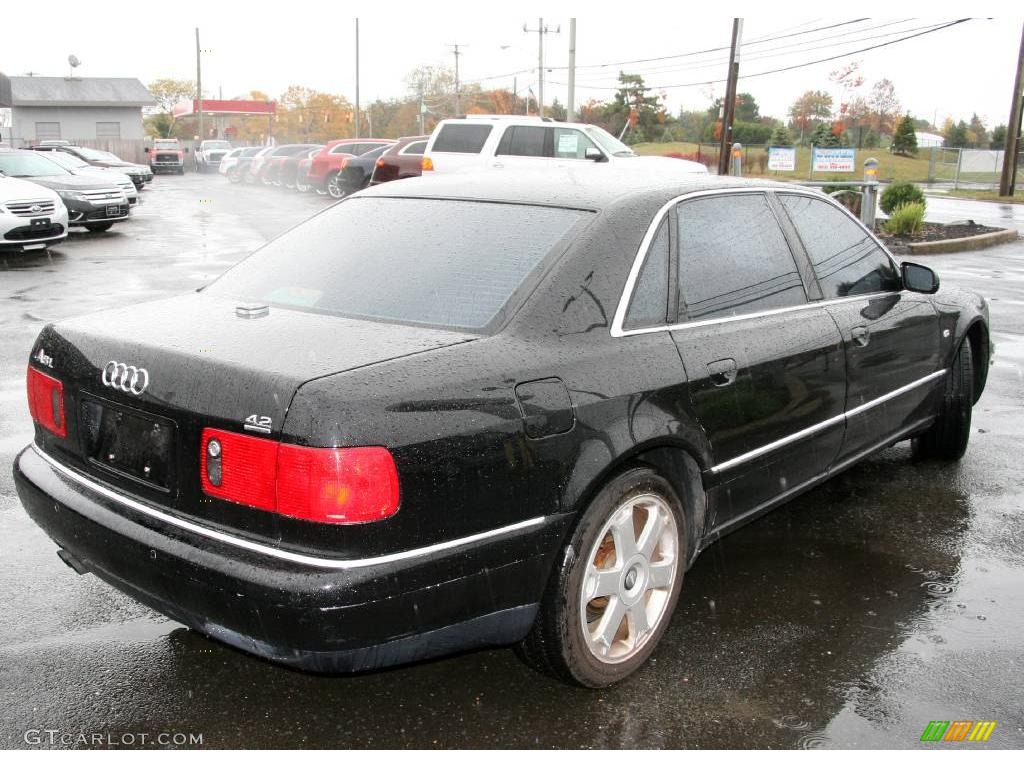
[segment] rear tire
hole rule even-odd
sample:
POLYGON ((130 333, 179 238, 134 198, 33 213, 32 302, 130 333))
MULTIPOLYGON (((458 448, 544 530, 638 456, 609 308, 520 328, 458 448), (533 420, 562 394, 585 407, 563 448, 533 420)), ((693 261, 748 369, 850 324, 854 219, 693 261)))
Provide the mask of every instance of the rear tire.
POLYGON ((636 468, 611 480, 587 507, 566 548, 561 551, 531 631, 516 649, 521 659, 538 670, 583 687, 600 688, 617 683, 637 670, 650 656, 666 630, 679 597, 688 558, 688 531, 682 504, 669 482, 649 468, 636 468))
POLYGON ((914 455, 921 458, 931 458, 952 461, 960 459, 965 453, 970 436, 974 386, 973 351, 969 342, 965 340, 958 351, 945 381, 942 400, 937 420, 927 431, 913 440, 914 455))
POLYGON ((333 199, 340 199, 346 196, 347 192, 342 182, 342 176, 341 172, 335 172, 329 176, 326 182, 326 191, 333 199))

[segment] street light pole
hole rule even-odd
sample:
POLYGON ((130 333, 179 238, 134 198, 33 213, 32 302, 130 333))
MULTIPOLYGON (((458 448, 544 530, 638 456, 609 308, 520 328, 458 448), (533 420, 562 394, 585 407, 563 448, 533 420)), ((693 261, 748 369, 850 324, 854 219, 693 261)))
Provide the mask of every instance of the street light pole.
POLYGON ((567 122, 575 122, 575 70, 576 48, 576 17, 570 18, 569 35, 569 55, 567 113, 567 122))
POLYGON ((198 115, 198 134, 201 141, 205 139, 203 131, 203 106, 202 91, 201 68, 201 56, 199 30, 197 26, 195 30, 196 45, 197 97, 198 105, 197 109, 198 115))
POLYGON ((1015 191, 1016 171, 1020 142, 1022 118, 1022 88, 1024 88, 1024 26, 1022 26, 1022 34, 1009 121, 1007 125, 1007 131, 1004 150, 1004 159, 1000 182, 1000 196, 1012 196, 1015 191))
POLYGON ((454 57, 455 93, 455 116, 462 115, 461 98, 461 89, 459 63, 460 49, 459 51, 460 43, 454 43, 449 45, 453 50, 454 57))
POLYGON ((354 135, 355 139, 360 137, 360 119, 359 62, 360 57, 359 52, 359 20, 357 16, 355 20, 355 108, 354 135))

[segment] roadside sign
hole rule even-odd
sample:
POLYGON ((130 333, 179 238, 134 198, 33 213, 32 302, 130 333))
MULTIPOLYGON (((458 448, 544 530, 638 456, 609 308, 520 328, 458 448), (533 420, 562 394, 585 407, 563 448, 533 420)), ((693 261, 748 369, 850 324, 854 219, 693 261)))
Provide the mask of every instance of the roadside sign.
POLYGON ((772 171, 794 171, 796 168, 796 151, 795 147, 769 147, 768 152, 768 169, 772 171))
POLYGON ((813 147, 813 171, 820 172, 855 172, 855 156, 856 150, 852 148, 835 148, 813 147))

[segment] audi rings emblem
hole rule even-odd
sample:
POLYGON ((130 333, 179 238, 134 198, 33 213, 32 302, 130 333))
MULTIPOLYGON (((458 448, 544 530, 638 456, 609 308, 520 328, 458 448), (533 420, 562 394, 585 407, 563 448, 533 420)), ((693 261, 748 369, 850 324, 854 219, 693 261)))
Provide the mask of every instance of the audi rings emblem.
POLYGON ((101 380, 104 385, 134 395, 141 395, 148 386, 149 380, 148 370, 112 360, 106 364, 102 373, 101 380))

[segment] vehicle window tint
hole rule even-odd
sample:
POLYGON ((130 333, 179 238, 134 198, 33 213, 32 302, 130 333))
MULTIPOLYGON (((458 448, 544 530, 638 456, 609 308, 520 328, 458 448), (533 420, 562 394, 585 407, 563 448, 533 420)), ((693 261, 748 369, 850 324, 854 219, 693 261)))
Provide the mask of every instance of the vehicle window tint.
POLYGON ((582 132, 575 129, 561 128, 555 127, 554 132, 554 156, 558 158, 585 159, 585 153, 588 148, 596 148, 595 143, 582 132))
POLYGON ((506 134, 503 138, 497 154, 504 155, 534 157, 542 157, 549 156, 545 149, 548 129, 544 127, 522 126, 512 126, 507 129, 506 134))
POLYGON ((669 270, 669 238, 667 222, 663 222, 651 244, 639 274, 624 322, 625 330, 665 325, 667 313, 669 270))
POLYGON ((450 123, 443 126, 434 143, 432 151, 441 152, 464 153, 479 153, 492 129, 491 125, 478 124, 450 123))
POLYGON ((681 204, 678 208, 680 311, 690 320, 725 317, 806 303, 806 295, 793 257, 765 197, 761 194, 710 196, 681 204))
POLYGON ((799 195, 780 195, 780 200, 791 219, 814 267, 825 299, 899 290, 900 280, 896 269, 891 260, 866 231, 845 213, 829 202, 799 195))
POLYGON ((403 154, 423 154, 425 150, 427 142, 425 141, 419 141, 408 144, 402 151, 403 154))
POLYGON ((519 287, 574 226, 593 214, 582 211, 548 207, 451 200, 357 197, 332 207, 267 244, 207 288, 212 293, 246 301, 265 301, 273 304, 356 317, 453 328, 484 329, 519 287))

